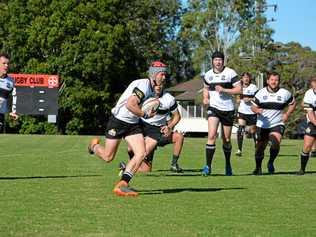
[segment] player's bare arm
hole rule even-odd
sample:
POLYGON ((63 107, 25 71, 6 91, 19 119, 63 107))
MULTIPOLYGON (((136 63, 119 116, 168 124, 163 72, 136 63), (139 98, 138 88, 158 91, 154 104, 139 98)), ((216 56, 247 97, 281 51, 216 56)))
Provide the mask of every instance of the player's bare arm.
POLYGON ((180 120, 181 118, 181 116, 178 110, 173 113, 172 112, 172 117, 168 122, 168 124, 162 127, 161 130, 161 131, 166 137, 170 135, 173 129, 180 120))
POLYGON ((261 108, 256 105, 252 105, 251 108, 252 111, 257 114, 261 114, 263 110, 262 108, 261 108))
POLYGON ((239 82, 236 86, 230 89, 226 88, 221 87, 223 86, 217 85, 215 86, 215 90, 220 93, 225 93, 233 95, 241 94, 242 92, 242 88, 240 83, 239 82))
MULTIPOLYGON (((129 97, 127 101, 126 108, 135 115, 139 117, 144 117, 145 115, 145 114, 141 109, 140 105, 140 101, 138 97, 134 95, 133 95, 129 97)), ((149 111, 146 116, 148 118, 152 117, 157 113, 154 111, 149 111)))
POLYGON ((286 122, 291 114, 293 113, 296 107, 296 102, 294 99, 293 103, 292 103, 289 105, 287 110, 286 113, 283 114, 283 122, 286 122))
POLYGON ((209 105, 209 95, 208 88, 206 85, 203 89, 203 105, 209 105))

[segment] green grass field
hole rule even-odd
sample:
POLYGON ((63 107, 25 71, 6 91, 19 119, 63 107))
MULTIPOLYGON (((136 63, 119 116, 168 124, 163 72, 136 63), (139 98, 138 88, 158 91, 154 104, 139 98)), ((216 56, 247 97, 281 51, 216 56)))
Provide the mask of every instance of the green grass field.
POLYGON ((127 198, 117 197, 112 194, 113 185, 118 179, 118 161, 126 159, 125 144, 123 143, 115 161, 109 164, 87 154, 86 149, 90 136, 32 136, 0 135, 0 193, 0 236, 42 237, 71 236, 99 237, 104 236, 223 236, 316 236, 316 158, 311 158, 308 165, 308 173, 304 176, 296 176, 295 172, 299 169, 299 155, 303 141, 293 140, 284 140, 276 164, 276 175, 250 176, 254 166, 252 140, 246 140, 243 158, 232 157, 234 176, 230 177, 224 176, 224 161, 220 143, 218 143, 213 168, 213 175, 209 177, 200 177, 200 169, 204 164, 204 153, 205 139, 186 138, 180 162, 185 171, 183 174, 174 174, 168 171, 173 146, 167 146, 156 153, 153 173, 138 175, 133 179, 131 186, 141 192, 138 198, 127 198))

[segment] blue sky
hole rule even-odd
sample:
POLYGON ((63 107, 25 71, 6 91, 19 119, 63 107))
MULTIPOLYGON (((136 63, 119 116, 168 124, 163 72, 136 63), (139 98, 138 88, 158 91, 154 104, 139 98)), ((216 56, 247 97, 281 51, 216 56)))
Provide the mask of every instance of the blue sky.
POLYGON ((268 8, 267 13, 268 20, 269 19, 273 18, 277 20, 274 22, 269 22, 269 25, 275 32, 272 37, 276 42, 288 43, 292 41, 300 43, 304 47, 309 46, 312 50, 316 51, 316 0, 267 0, 268 5, 277 4, 278 7, 276 12, 273 11, 272 7, 268 8))

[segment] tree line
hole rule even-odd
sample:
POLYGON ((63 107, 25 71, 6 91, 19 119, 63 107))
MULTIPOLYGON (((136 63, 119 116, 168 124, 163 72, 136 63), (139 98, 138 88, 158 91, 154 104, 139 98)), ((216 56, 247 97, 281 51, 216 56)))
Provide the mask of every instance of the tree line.
MULTIPOLYGON (((58 74, 62 80, 59 95, 59 110, 57 127, 47 123, 45 118, 24 116, 16 123, 9 123, 8 131, 24 133, 36 133, 91 134, 103 131, 111 109, 120 94, 132 80, 145 77, 150 60, 162 60, 168 64, 173 84, 191 79, 208 69, 210 56, 214 50, 223 50, 227 56, 227 64, 240 73, 248 70, 255 76, 273 69, 282 73, 282 83, 291 89, 299 99, 307 87, 306 81, 311 75, 315 75, 316 55, 310 48, 304 48, 294 42, 286 45, 273 43, 273 30, 268 27, 268 20, 265 16, 266 0, 202 0, 198 1, 194 0, 136 0, 130 1, 114 0, 4 0, 0 4, 0 49, 11 56, 11 71, 21 73, 37 73, 58 74)), ((297 119, 293 119, 293 128, 297 119)))

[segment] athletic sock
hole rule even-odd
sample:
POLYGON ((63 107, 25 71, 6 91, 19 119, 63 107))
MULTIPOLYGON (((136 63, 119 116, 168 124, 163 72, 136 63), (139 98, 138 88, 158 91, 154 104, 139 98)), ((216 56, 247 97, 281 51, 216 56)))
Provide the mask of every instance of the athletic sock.
POLYGON ((301 154, 301 171, 302 169, 305 173, 306 166, 308 162, 309 158, 309 153, 306 153, 302 151, 301 154))
POLYGON ((121 179, 122 180, 127 181, 125 182, 129 183, 133 176, 133 174, 129 172, 125 171, 122 176, 121 179))
POLYGON ((255 132, 253 135, 252 133, 252 137, 255 145, 256 145, 257 137, 255 132))
POLYGON ((225 156, 226 166, 230 166, 229 167, 231 166, 230 160, 231 156, 231 152, 232 148, 230 144, 226 145, 223 145, 223 151, 225 156))
POLYGON ((275 148, 271 147, 270 150, 270 158, 268 162, 268 163, 273 164, 274 161, 279 153, 280 148, 278 147, 279 148, 275 148))
POLYGON ((241 152, 242 151, 243 141, 243 132, 239 129, 238 128, 237 135, 237 140, 238 148, 241 152))
POLYGON ((262 151, 256 151, 255 158, 256 165, 256 169, 261 169, 262 165, 262 162, 264 158, 264 152, 262 151))
POLYGON ((171 165, 176 165, 178 161, 179 157, 179 155, 174 155, 173 153, 172 161, 171 165))
POLYGON ((209 167, 211 167, 213 157, 215 152, 215 148, 216 148, 215 144, 206 144, 206 165, 209 167))

